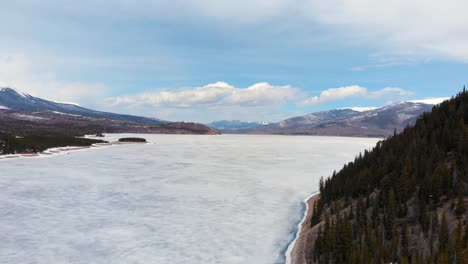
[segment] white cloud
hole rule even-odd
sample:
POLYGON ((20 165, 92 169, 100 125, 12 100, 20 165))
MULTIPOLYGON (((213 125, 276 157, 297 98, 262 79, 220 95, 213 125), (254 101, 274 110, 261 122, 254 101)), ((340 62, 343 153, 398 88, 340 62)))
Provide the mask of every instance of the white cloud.
POLYGON ((384 99, 388 101, 399 100, 407 98, 414 95, 415 94, 414 92, 395 87, 385 87, 385 88, 378 90, 369 92, 367 95, 368 98, 374 100, 380 100, 384 99))
POLYGON ((439 98, 429 98, 417 100, 412 100, 409 102, 420 103, 436 105, 442 103, 442 102, 450 99, 450 97, 443 97, 439 98))
MULTIPOLYGON (((136 2, 132 0, 118 0, 114 1, 110 4, 104 1, 85 0, 79 1, 72 1, 67 5, 57 6, 60 1, 54 0, 32 0, 28 2, 28 6, 33 6, 37 8, 45 7, 47 9, 60 8, 60 11, 68 15, 92 17, 100 17, 105 11, 112 18, 120 17, 123 18, 135 17, 142 18, 167 19, 196 19, 202 17, 214 19, 231 23, 251 23, 268 20, 274 17, 280 16, 286 10, 295 8, 285 0, 254 0, 256 1, 242 0, 235 1, 221 0, 216 1, 210 0, 180 0, 176 1, 154 0, 143 0, 136 2)), ((10 3, 10 5, 25 7, 14 3, 10 3)))
POLYGON ((332 88, 322 91, 319 96, 314 96, 305 100, 300 103, 301 106, 317 105, 329 102, 353 98, 363 98, 373 100, 385 100, 389 102, 394 101, 400 101, 412 96, 414 92, 395 87, 386 87, 382 89, 373 91, 369 91, 368 88, 363 87, 356 85, 351 85, 353 86, 348 86, 336 88, 332 88))
POLYGON ((322 91, 319 96, 315 96, 308 99, 302 102, 303 105, 317 105, 328 102, 333 101, 340 100, 353 97, 361 97, 367 94, 367 88, 362 87, 355 85, 351 85, 353 86, 349 86, 337 88, 332 88, 322 91))
MULTIPOLYGON (((203 10, 205 15, 217 18, 228 17, 239 21, 262 22, 268 17, 270 21, 283 22, 285 17, 294 18, 297 24, 313 26, 318 24, 332 30, 339 39, 345 36, 353 42, 362 45, 377 47, 389 57, 393 57, 395 53, 405 53, 407 57, 397 64, 405 63, 413 57, 422 58, 438 58, 468 62, 468 17, 465 12, 468 8, 468 1, 462 0, 433 1, 419 0, 408 1, 404 0, 385 1, 365 0, 332 0, 328 1, 312 0, 296 2, 291 5, 289 0, 273 1, 267 5, 262 1, 250 1, 233 4, 229 1, 214 1, 218 4, 213 5, 213 1, 196 1, 198 6, 203 10), (241 7, 250 7, 248 12, 241 7)), ((389 63, 379 63, 379 65, 389 65, 389 63)))
MULTIPOLYGON (((120 14, 132 16, 161 17, 178 20, 183 19, 196 19, 203 18, 216 20, 222 26, 258 24, 269 22, 275 25, 282 25, 286 19, 297 26, 306 27, 321 25, 334 31, 335 35, 341 38, 345 35, 356 43, 378 47, 389 53, 402 52, 411 56, 440 57, 460 61, 468 61, 468 30, 468 17, 465 12, 468 8, 468 1, 464 0, 431 1, 423 0, 400 0, 386 1, 364 0, 331 0, 327 1, 317 0, 296 1, 292 4, 287 0, 240 0, 236 1, 222 0, 215 1, 211 0, 151 1, 144 1, 137 4, 133 1, 121 0, 111 6, 120 14)), ((88 3, 86 10, 90 12, 95 12, 94 3, 88 3)), ((97 6, 107 12, 108 5, 97 6)), ((74 8, 80 12, 84 8, 74 8)))
POLYGON ((296 98, 298 90, 288 85, 286 86, 273 86, 267 83, 263 82, 264 83, 258 83, 244 89, 235 89, 232 94, 233 95, 227 97, 224 101, 225 103, 237 105, 237 104, 244 105, 265 105, 279 103, 283 103, 296 98))
POLYGON ((468 17, 465 13, 468 8, 468 2, 463 0, 432 1, 418 0, 408 1, 404 0, 384 1, 362 0, 340 0, 320 1, 305 1, 305 7, 302 7, 304 16, 330 29, 337 30, 335 33, 346 35, 356 43, 379 47, 390 56, 396 53, 406 53, 407 57, 440 58, 468 62, 468 46, 463 43, 468 43, 468 17))
POLYGON ((23 92, 36 96, 51 100, 82 103, 86 105, 95 105, 99 99, 105 95, 110 88, 102 84, 89 84, 78 82, 72 82, 62 81, 57 78, 53 72, 48 72, 43 70, 39 70, 35 67, 35 63, 39 65, 39 62, 34 62, 23 54, 14 54, 0 55, 0 86, 15 88, 23 92))
POLYGON ((162 105, 178 107, 188 107, 193 105, 214 103, 218 102, 227 95, 233 91, 234 87, 226 83, 218 82, 219 83, 210 84, 202 87, 192 88, 186 90, 175 92, 169 91, 164 91, 153 93, 145 93, 116 97, 106 99, 113 105, 150 105, 157 106, 162 105))
POLYGON ((199 87, 188 88, 178 91, 170 91, 170 90, 115 97, 106 99, 111 106, 125 105, 123 106, 135 106, 142 105, 155 106, 178 107, 182 108, 186 107, 201 106, 225 106, 229 105, 244 106, 253 106, 268 105, 287 102, 296 98, 298 91, 290 86, 274 86, 267 83, 258 83, 246 88, 237 88, 225 82, 219 82, 199 87))
MULTIPOLYGON (((375 53, 369 55, 369 59, 370 63, 366 65, 355 66, 350 69, 353 71, 364 71, 370 69, 382 68, 398 66, 403 65, 413 65, 421 62, 421 60, 412 56, 415 54, 402 53, 398 54, 399 53, 394 53, 390 54, 386 53, 375 53)), ((426 59, 422 62, 430 61, 426 59)))
MULTIPOLYGON (((307 39, 310 31, 305 29, 324 27, 327 34, 335 36, 332 40, 374 47, 390 56, 403 52, 410 57, 439 58, 468 62, 468 25, 468 17, 465 12, 468 8, 468 0, 429 1, 425 0, 400 0, 386 1, 364 0, 307 0, 299 1, 277 0, 240 0, 236 1, 224 0, 190 0, 168 1, 149 0, 137 1, 123 0, 113 1, 111 5, 105 1, 95 1, 87 0, 71 2, 62 6, 58 0, 41 1, 33 0, 26 3, 16 3, 22 1, 9 1, 4 9, 20 12, 29 12, 44 14, 48 17, 80 17, 86 19, 102 19, 104 13, 107 20, 127 20, 131 18, 175 21, 191 23, 192 21, 214 23, 218 27, 232 28, 238 26, 252 29, 251 25, 266 25, 262 31, 275 30, 287 24, 295 29, 302 27, 303 31, 293 31, 301 35, 297 39, 307 39)), ((381 65, 389 65, 389 63, 377 63, 377 68, 381 65)), ((406 59, 396 63, 407 63, 406 59)), ((358 70, 366 66, 357 66, 358 70)))

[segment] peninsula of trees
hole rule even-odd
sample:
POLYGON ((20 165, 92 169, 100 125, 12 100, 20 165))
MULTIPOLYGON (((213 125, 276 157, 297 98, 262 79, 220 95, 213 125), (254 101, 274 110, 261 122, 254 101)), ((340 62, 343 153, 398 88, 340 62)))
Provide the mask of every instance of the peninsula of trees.
POLYGON ((16 136, 4 132, 0 132, 0 155, 8 154, 27 153, 35 153, 44 151, 49 148, 71 146, 89 146, 96 143, 107 143, 107 141, 83 138, 65 135, 38 135, 16 136))

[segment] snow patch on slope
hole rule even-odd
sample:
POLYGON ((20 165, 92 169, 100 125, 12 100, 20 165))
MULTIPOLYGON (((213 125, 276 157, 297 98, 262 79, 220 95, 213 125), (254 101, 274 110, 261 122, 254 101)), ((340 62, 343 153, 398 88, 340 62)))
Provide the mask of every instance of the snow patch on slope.
POLYGON ((15 114, 16 117, 22 120, 48 120, 48 118, 40 117, 31 115, 23 114, 15 114))
POLYGON ((79 117, 83 115, 72 114, 66 113, 55 111, 49 111, 55 114, 70 116, 79 117))
POLYGON ((348 109, 359 112, 362 112, 374 110, 378 108, 379 107, 347 107, 343 108, 339 108, 339 110, 343 110, 348 109))
POLYGON ((78 103, 70 102, 65 102, 53 101, 54 103, 63 104, 67 105, 80 106, 78 103))

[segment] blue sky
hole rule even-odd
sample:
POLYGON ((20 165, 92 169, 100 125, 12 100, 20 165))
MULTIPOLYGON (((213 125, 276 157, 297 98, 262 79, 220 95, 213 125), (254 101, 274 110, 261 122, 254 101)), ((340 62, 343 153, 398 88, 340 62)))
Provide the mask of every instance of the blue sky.
POLYGON ((2 22, 0 26, 0 86, 10 86, 37 96, 59 101, 72 101, 87 107, 103 110, 157 117, 162 119, 207 122, 222 119, 238 119, 250 121, 276 121, 293 116, 332 108, 356 106, 379 106, 404 100, 453 96, 467 83, 468 63, 468 17, 464 12, 468 7, 466 1, 390 1, 353 0, 341 1, 278 0, 238 1, 185 0, 175 1, 131 1, 127 0, 107 1, 1 1, 2 5, 2 22))

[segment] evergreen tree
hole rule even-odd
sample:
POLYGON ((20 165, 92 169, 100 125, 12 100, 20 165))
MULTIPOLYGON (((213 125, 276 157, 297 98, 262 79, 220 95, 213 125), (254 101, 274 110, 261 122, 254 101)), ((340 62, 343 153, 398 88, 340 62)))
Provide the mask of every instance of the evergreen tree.
POLYGON ((463 180, 461 176, 459 176, 457 182, 457 202, 455 210, 455 213, 459 219, 465 212, 464 199, 464 184, 463 180))
POLYGON ((463 264, 464 262, 464 251, 463 238, 463 234, 462 229, 463 229, 461 221, 458 221, 457 227, 455 231, 455 263, 459 264, 463 264))
POLYGON ((404 224, 402 229, 401 238, 401 253, 403 257, 408 257, 409 253, 409 249, 408 234, 408 228, 407 224, 404 224))
POLYGON ((392 239, 393 235, 394 223, 396 213, 395 212, 395 195, 393 189, 390 189, 388 196, 388 204, 386 209, 385 222, 385 236, 387 240, 388 240, 392 239))
POLYGON ((448 225, 446 217, 446 212, 444 211, 442 215, 441 225, 440 226, 439 239, 439 243, 441 251, 446 250, 448 250, 449 234, 448 225))
POLYGON ((468 248, 468 225, 465 225, 464 240, 464 248, 468 248))

